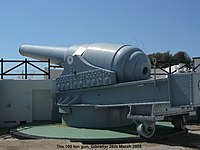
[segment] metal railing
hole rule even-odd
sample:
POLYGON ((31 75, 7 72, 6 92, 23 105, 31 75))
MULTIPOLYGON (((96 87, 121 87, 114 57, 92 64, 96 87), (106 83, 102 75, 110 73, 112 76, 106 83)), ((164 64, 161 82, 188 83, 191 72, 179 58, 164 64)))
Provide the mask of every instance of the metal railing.
MULTIPOLYGON (((184 68, 188 68, 190 71, 195 72, 196 72, 197 68, 199 68, 200 66, 200 62, 198 65, 194 66, 194 60, 193 60, 190 62, 183 63, 184 65, 180 67, 173 70, 172 71, 172 66, 177 65, 178 65, 178 63, 166 62, 160 61, 156 61, 158 60, 154 59, 151 61, 152 69, 159 69, 164 73, 160 73, 156 72, 156 75, 164 75, 173 74, 184 68), (165 64, 167 67, 168 65, 169 71, 166 70, 166 68, 163 68, 159 66, 162 65, 165 64)), ((154 75, 154 73, 151 73, 151 75, 154 75)))
MULTIPOLYGON (((24 77, 24 79, 28 79, 28 76, 48 76, 48 79, 50 79, 50 68, 60 68, 61 66, 50 65, 50 59, 46 60, 48 61, 29 60, 25 59, 26 60, 4 60, 2 57, 0 60, 1 65, 0 72, 1 79, 4 79, 4 76, 16 76, 16 75, 24 77), (42 73, 30 73, 30 70, 29 72, 28 67, 29 65, 36 69, 37 70, 38 70, 42 73), (22 73, 10 73, 17 68, 22 67, 20 66, 24 66, 24 69, 22 73), (5 63, 19 63, 8 69, 7 70, 4 66, 5 63), (47 68, 46 70, 34 64, 35 63, 43 63, 47 64, 47 68)), ((156 59, 154 59, 151 61, 151 65, 152 65, 154 69, 159 69, 163 72, 162 73, 156 72, 156 76, 157 75, 165 75, 172 74, 178 71, 179 70, 189 66, 190 70, 194 72, 196 72, 196 69, 200 67, 200 63, 194 67, 194 63, 193 59, 190 63, 187 63, 182 66, 181 67, 174 70, 172 70, 172 66, 175 65, 177 65, 177 63, 165 62, 158 61, 158 63, 156 59), (169 71, 168 71, 163 68, 159 66, 163 64, 166 64, 166 66, 169 66, 169 71)), ((155 73, 151 73, 151 75, 154 75, 155 73)))
POLYGON ((48 79, 50 79, 50 59, 46 61, 42 61, 32 60, 31 61, 26 59, 24 60, 4 60, 3 57, 0 61, 1 65, 1 69, 0 73, 1 79, 4 79, 4 76, 14 76, 19 75, 25 78, 26 79, 28 79, 28 76, 44 76, 44 75, 48 76, 48 79), (36 65, 33 63, 46 63, 48 67, 47 71, 36 65), (33 67, 35 69, 40 71, 42 73, 29 73, 28 67, 29 65, 33 67), (22 67, 20 66, 24 66, 24 71, 21 73, 10 73, 17 68, 22 67), (15 65, 12 67, 8 69, 5 69, 4 64, 6 63, 17 63, 19 64, 15 65))

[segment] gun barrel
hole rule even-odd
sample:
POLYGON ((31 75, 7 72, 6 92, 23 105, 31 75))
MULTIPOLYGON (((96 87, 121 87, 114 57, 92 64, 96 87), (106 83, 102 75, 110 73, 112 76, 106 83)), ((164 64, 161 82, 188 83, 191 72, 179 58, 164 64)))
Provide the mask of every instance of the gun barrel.
POLYGON ((55 64, 63 66, 64 59, 65 53, 66 53, 68 48, 66 47, 52 47, 46 46, 30 45, 21 45, 19 49, 19 51, 21 55, 29 57, 43 61, 45 61, 49 59, 52 64, 55 64))
POLYGON ((130 45, 117 44, 107 43, 93 43, 95 44, 74 45, 70 47, 56 47, 44 46, 22 45, 19 50, 22 55, 26 56, 40 60, 46 60, 50 59, 51 63, 59 65, 63 67, 67 67, 74 68, 80 68, 79 62, 73 63, 73 58, 70 56, 78 55, 87 62, 91 65, 116 72, 117 80, 119 82, 125 82, 137 80, 142 80, 150 78, 150 68, 151 68, 149 59, 147 55, 145 55, 143 51, 138 48, 134 47, 130 45), (68 63, 68 58, 72 60, 72 62, 68 63), (69 66, 73 64, 73 67, 69 66))

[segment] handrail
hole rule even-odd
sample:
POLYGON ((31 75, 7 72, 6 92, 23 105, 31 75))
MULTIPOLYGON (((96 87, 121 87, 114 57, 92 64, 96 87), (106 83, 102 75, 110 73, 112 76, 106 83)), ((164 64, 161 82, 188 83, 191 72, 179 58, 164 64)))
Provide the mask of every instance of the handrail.
MULTIPOLYGON (((189 68, 188 67, 188 63, 190 62, 187 62, 187 64, 185 64, 179 68, 174 70, 172 70, 172 66, 175 65, 177 65, 177 63, 165 62, 161 61, 157 61, 156 64, 153 63, 153 61, 151 61, 151 65, 154 66, 152 65, 156 65, 156 68, 160 69, 160 70, 164 72, 162 73, 156 73, 156 75, 164 75, 173 74, 179 70, 185 67, 189 68), (158 66, 162 64, 168 64, 169 70, 169 71, 166 70, 158 66)), ((190 63, 190 66, 193 72, 196 72, 197 69, 200 68, 200 63, 194 67, 195 66, 191 66, 194 64, 194 60, 193 59, 190 63)), ((151 73, 151 75, 154 75, 154 73, 151 73)))
POLYGON ((28 79, 28 76, 41 75, 47 75, 49 80, 50 78, 50 59, 46 60, 48 61, 43 61, 31 60, 31 61, 26 59, 24 60, 4 60, 2 57, 0 60, 1 65, 1 69, 0 73, 1 79, 4 79, 4 76, 9 76, 20 75, 25 76, 25 79, 28 79), (47 71, 32 63, 37 63, 35 62, 43 63, 47 63, 48 65, 48 69, 47 71), (21 66, 23 66, 24 64, 24 69, 25 71, 21 73, 9 73, 12 71, 21 66), (15 65, 12 67, 6 70, 4 70, 4 64, 7 63, 12 63, 10 62, 15 63, 20 63, 16 65, 15 65), (29 73, 28 71, 28 67, 29 65, 36 69, 37 70, 38 70, 43 73, 29 73))

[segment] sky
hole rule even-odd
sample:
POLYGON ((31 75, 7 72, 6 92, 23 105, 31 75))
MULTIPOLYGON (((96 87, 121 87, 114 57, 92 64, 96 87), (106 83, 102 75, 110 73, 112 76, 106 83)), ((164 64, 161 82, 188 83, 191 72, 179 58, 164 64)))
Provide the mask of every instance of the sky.
POLYGON ((187 52, 190 57, 196 57, 200 56, 200 0, 15 0, 0 0, 0 57, 6 59, 22 59, 25 57, 20 55, 18 51, 21 44, 43 45, 54 46, 65 46, 67 47, 76 44, 82 44, 98 42, 104 42, 128 44, 141 48, 146 54, 169 51, 173 54, 181 50, 187 52))

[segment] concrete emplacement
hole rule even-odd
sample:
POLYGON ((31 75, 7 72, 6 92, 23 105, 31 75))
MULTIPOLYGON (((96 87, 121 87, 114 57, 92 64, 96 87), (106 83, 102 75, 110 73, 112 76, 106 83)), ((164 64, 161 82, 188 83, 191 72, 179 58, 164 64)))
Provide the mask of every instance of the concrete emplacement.
MULTIPOLYGON (((28 123, 24 125, 22 125, 15 129, 11 130, 12 137, 13 136, 22 139, 67 139, 71 141, 72 142, 93 143, 116 143, 120 142, 120 143, 124 142, 125 143, 127 142, 146 141, 150 139, 145 139, 140 137, 135 129, 134 124, 132 126, 128 126, 116 128, 102 129, 94 129, 76 128, 67 126, 60 123, 52 122, 36 122, 34 123, 28 123)), ((156 132, 154 135, 151 139, 152 140, 164 138, 166 138, 174 135, 186 133, 188 129, 182 130, 175 130, 173 126, 170 122, 157 122, 156 125, 156 132)))

